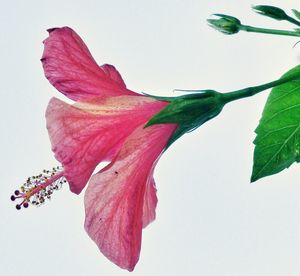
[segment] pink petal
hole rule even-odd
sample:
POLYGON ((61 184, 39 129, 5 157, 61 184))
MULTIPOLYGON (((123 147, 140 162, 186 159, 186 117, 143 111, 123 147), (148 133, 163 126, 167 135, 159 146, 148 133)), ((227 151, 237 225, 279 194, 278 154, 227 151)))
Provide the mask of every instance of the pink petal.
POLYGON ((58 99, 54 98, 50 101, 46 112, 47 126, 52 146, 56 159, 61 162, 64 167, 65 175, 69 183, 71 191, 78 194, 83 189, 98 163, 104 160, 111 160, 118 152, 126 137, 138 126, 147 122, 152 116, 163 108, 168 103, 155 100, 151 98, 143 96, 119 96, 117 97, 102 97, 96 98, 89 102, 81 103, 79 102, 73 106, 65 103, 58 99))
MULTIPOLYGON (((153 172, 150 172, 148 180, 146 184, 144 196, 143 213, 143 219, 142 217, 143 223, 143 228, 144 228, 153 221, 155 220, 156 214, 155 212, 157 204, 156 187, 155 182, 153 176, 153 172)), ((154 165, 153 168, 154 170, 154 165)))
POLYGON ((76 101, 91 98, 97 96, 137 95, 135 93, 127 89, 125 84, 121 76, 114 66, 106 64, 100 67, 97 64, 90 53, 87 47, 79 36, 71 29, 68 27, 49 29, 49 37, 44 42, 44 52, 41 60, 43 64, 45 75, 52 85, 69 98, 76 101))
POLYGON ((105 64, 101 66, 101 68, 105 73, 105 74, 120 85, 121 87, 126 88, 126 86, 120 74, 113 65, 107 64, 105 64))
MULTIPOLYGON (((149 184, 153 185, 153 167, 155 164, 175 128, 175 125, 157 125, 144 129, 142 126, 138 128, 129 136, 115 160, 97 174, 93 176, 87 189, 85 195, 85 209, 86 215, 85 224, 85 228, 90 237, 94 240, 101 251, 107 258, 122 268, 132 271, 134 268, 139 258, 143 223, 143 215, 145 199, 145 195, 150 195, 146 191, 149 184)), ((151 191, 150 197, 154 197, 151 191)), ((151 208, 156 207, 152 203, 151 208)), ((152 202, 153 198, 149 200, 152 202)))

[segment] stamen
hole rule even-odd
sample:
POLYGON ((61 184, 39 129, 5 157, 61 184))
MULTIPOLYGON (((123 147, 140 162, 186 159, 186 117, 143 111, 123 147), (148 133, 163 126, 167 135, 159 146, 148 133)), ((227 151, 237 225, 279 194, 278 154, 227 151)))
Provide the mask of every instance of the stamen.
POLYGON ((50 199, 53 192, 61 188, 63 183, 66 183, 67 181, 64 176, 63 168, 58 166, 53 168, 52 170, 45 170, 40 174, 36 176, 29 177, 26 181, 20 188, 20 190, 16 190, 10 198, 13 202, 17 199, 22 199, 21 203, 17 204, 16 207, 17 210, 20 210, 23 205, 24 209, 29 207, 29 203, 34 205, 39 206, 44 203, 46 199, 50 199))

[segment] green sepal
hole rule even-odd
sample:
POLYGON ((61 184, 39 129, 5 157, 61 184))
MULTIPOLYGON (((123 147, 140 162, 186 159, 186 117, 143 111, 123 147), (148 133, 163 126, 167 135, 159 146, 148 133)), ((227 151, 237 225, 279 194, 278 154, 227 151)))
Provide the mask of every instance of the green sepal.
POLYGON ((209 26, 223 33, 228 35, 237 33, 240 30, 241 24, 240 20, 232 16, 227 15, 223 14, 215 14, 213 15, 220 18, 216 19, 207 19, 209 26))
POLYGON ((213 90, 208 90, 210 89, 202 90, 187 90, 175 89, 174 91, 184 92, 188 92, 191 94, 180 96, 175 97, 165 96, 157 96, 143 92, 140 92, 144 95, 155 99, 158 100, 171 102, 172 101, 176 98, 184 98, 189 97, 194 98, 196 94, 197 95, 196 98, 201 97, 206 97, 211 93, 216 92, 213 90), (192 92, 194 93, 191 93, 192 92))
POLYGON ((153 95, 143 92, 141 92, 142 94, 148 97, 158 100, 162 101, 166 101, 170 102, 175 98, 173 97, 157 96, 153 95))
POLYGON ((220 113, 225 103, 221 93, 212 90, 208 90, 198 94, 192 94, 176 97, 174 97, 166 107, 152 117, 145 126, 145 128, 156 124, 177 124, 178 126, 172 136, 169 140, 167 146, 168 147, 176 140, 184 134, 193 130, 197 128, 220 113))

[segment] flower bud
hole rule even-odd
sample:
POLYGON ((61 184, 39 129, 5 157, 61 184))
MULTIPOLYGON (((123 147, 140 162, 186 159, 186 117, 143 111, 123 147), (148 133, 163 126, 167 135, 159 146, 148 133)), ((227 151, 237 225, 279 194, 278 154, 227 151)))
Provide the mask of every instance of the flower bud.
POLYGON ((222 94, 213 90, 206 90, 199 93, 195 93, 177 97, 169 98, 158 97, 161 99, 159 100, 165 100, 170 102, 167 106, 151 118, 145 126, 146 127, 157 124, 177 124, 178 126, 172 137, 169 139, 167 147, 168 147, 176 140, 184 134, 193 130, 197 128, 203 124, 207 121, 213 118, 219 114, 225 104, 222 94))
POLYGON ((270 17, 277 20, 284 20, 288 19, 288 15, 285 12, 285 11, 277 7, 265 5, 256 5, 258 6, 253 6, 252 9, 256 12, 262 15, 270 17))
POLYGON ((218 17, 220 18, 216 19, 207 19, 208 24, 215 29, 225 34, 234 34, 238 32, 239 32, 241 24, 240 20, 232 16, 221 14, 213 14, 218 17))

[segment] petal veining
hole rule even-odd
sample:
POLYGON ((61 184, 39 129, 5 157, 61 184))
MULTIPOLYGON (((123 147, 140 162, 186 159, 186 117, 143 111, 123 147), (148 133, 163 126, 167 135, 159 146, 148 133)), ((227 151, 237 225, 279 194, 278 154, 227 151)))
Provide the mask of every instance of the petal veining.
POLYGON ((130 271, 132 271, 139 258, 141 243, 142 229, 145 222, 143 216, 145 209, 144 201, 147 201, 147 218, 146 222, 149 222, 149 217, 153 217, 154 210, 156 205, 156 195, 154 199, 153 189, 148 187, 153 187, 153 172, 154 166, 175 128, 175 125, 157 125, 144 129, 142 126, 136 129, 128 138, 114 161, 94 176, 92 178, 85 194, 85 209, 86 213, 85 228, 89 235, 96 243, 103 254, 117 265, 130 271))
POLYGON ((104 97, 96 98, 91 101, 82 103, 78 102, 76 105, 72 106, 58 99, 54 98, 50 101, 46 112, 47 126, 52 146, 56 159, 61 162, 64 167, 65 175, 70 185, 71 191, 78 194, 83 189, 95 168, 101 161, 110 160, 117 154, 127 136, 131 134, 139 125, 144 124, 156 113, 168 103, 154 100, 148 97, 140 96, 120 96, 118 97, 104 97))
POLYGON ((54 28, 49 30, 49 37, 44 40, 44 52, 41 60, 43 64, 45 75, 52 85, 72 100, 80 100, 92 98, 98 96, 139 95, 134 92, 128 90, 121 76, 114 66, 106 64, 98 66, 84 42, 75 31, 68 27, 54 28))

